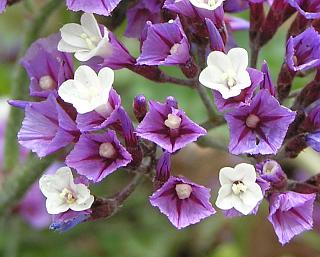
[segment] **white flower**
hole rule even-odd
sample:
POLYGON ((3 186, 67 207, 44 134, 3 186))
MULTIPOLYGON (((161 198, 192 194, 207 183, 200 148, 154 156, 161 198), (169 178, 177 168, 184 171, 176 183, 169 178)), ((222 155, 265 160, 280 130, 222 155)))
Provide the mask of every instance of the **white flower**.
POLYGON ((210 10, 214 10, 220 6, 226 0, 189 0, 193 6, 194 5, 196 7, 205 9, 210 10))
POLYGON ((242 163, 235 166, 235 168, 227 167, 221 169, 219 176, 221 187, 218 193, 218 197, 216 201, 216 206, 223 210, 228 210, 234 208, 238 211, 245 215, 249 214, 263 198, 262 191, 260 187, 256 182, 256 172, 254 166, 246 163, 242 163))
POLYGON ((58 45, 58 50, 64 52, 75 53, 75 58, 81 61, 87 61, 95 56, 105 57, 111 54, 111 50, 109 40, 108 30, 104 28, 103 38, 99 26, 93 14, 85 13, 81 17, 81 24, 71 23, 64 25, 60 30, 62 39, 60 41, 58 45))
POLYGON ((227 99, 231 97, 238 96, 241 92, 241 90, 250 86, 251 84, 251 80, 249 74, 246 69, 248 65, 248 54, 246 50, 242 48, 233 48, 226 54, 222 52, 218 51, 214 51, 210 53, 207 59, 207 66, 200 74, 199 80, 201 84, 211 89, 219 91, 224 99, 227 99))
POLYGON ((52 175, 45 175, 40 178, 39 183, 40 189, 41 191, 47 199, 46 202, 46 207, 49 214, 57 214, 65 212, 70 209, 74 211, 81 211, 86 210, 90 208, 94 201, 94 197, 90 193, 90 191, 85 184, 75 184, 74 182, 72 173, 70 168, 66 167, 61 167, 63 168, 58 169, 56 173, 52 175))
POLYGON ((112 69, 106 67, 106 68, 101 69, 97 75, 94 70, 87 66, 83 65, 78 68, 75 72, 74 79, 65 81, 59 88, 58 93, 61 98, 66 102, 71 103, 76 109, 78 113, 82 114, 90 112, 94 110, 100 113, 104 116, 104 112, 109 112, 111 106, 108 101, 110 91, 112 87, 114 80, 114 73, 112 69))

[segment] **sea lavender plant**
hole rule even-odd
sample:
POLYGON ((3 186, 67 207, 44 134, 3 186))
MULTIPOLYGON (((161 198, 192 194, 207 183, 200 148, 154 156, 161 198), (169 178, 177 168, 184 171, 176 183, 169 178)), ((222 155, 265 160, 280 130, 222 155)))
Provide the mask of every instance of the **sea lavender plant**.
MULTIPOLYGON (((139 0, 135 1, 117 0, 90 1, 86 0, 66 0, 69 11, 81 11, 80 21, 64 24, 57 33, 42 39, 35 38, 21 61, 30 79, 30 98, 26 95, 14 94, 8 103, 25 111, 25 115, 17 139, 21 145, 35 153, 40 158, 58 159, 67 165, 52 173, 43 175, 39 181, 39 186, 46 199, 46 209, 53 219, 50 229, 64 232, 83 222, 90 222, 115 215, 144 178, 150 179, 154 188, 149 197, 151 205, 159 209, 178 230, 215 215, 210 198, 216 198, 215 204, 228 217, 257 214, 259 205, 265 198, 269 204, 270 213, 267 218, 272 224, 281 244, 285 244, 297 235, 313 227, 313 207, 317 202, 316 194, 320 192, 320 174, 315 175, 303 182, 295 180, 282 164, 286 160, 297 157, 308 145, 320 152, 320 124, 319 117, 320 67, 319 54, 320 6, 319 1, 304 0, 276 0, 272 1, 254 0, 243 1, 221 0, 139 0), (128 99, 122 99, 117 91, 117 79, 119 69, 126 69, 158 84, 168 83, 189 88, 198 94, 207 111, 208 119, 197 125, 179 105, 176 96, 169 96, 165 99, 151 100, 140 94, 134 98, 131 110, 127 110, 121 105, 128 99), (183 176, 177 176, 171 159, 189 144, 222 149, 243 159, 235 168, 225 167, 220 170, 219 177, 221 188, 212 187, 212 183, 200 185, 183 176), (298 14, 288 31, 287 42, 282 46, 286 51, 276 85, 272 80, 272 75, 265 60, 260 71, 257 67, 259 52, 284 22, 294 14, 298 14), (93 194, 90 189, 112 179, 110 175, 122 168, 131 179, 128 185, 109 197, 93 194), (115 26, 123 23, 127 15, 128 21, 125 35, 135 39, 140 46, 138 55, 134 56, 113 32, 115 26), (250 45, 240 49, 232 34, 235 30, 248 28, 250 45), (315 73, 314 77, 302 90, 291 92, 296 78, 304 72, 315 73), (218 127, 224 126, 230 137, 229 147, 221 146, 220 138, 212 137, 218 127), (186 77, 170 76, 163 70, 162 65, 179 68, 186 77), (250 22, 237 18, 232 14, 249 8, 250 22), (97 15, 110 16, 106 19, 97 19, 97 15), (252 51, 249 59, 248 47, 252 51)), ((10 194, 11 198, 5 199, 0 198, 0 210, 13 208, 12 203, 16 194, 10 194)), ((13 110, 8 129, 12 126, 13 132, 19 125, 18 113, 13 110)), ((49 16, 61 0, 51 0, 45 8, 49 16)), ((4 11, 5 7, 19 1, 0 1, 0 12, 4 11)), ((41 174, 44 169, 28 169, 25 173, 41 174)), ((20 184, 26 190, 32 181, 28 181, 20 184)), ((40 159, 39 167, 44 165, 40 159)))

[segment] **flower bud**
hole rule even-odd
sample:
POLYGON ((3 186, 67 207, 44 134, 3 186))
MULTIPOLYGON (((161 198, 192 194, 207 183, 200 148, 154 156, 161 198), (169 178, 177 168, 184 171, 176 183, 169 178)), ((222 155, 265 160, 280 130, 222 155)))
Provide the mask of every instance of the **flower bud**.
POLYGON ((164 152, 163 154, 158 161, 156 168, 156 174, 154 182, 154 188, 157 189, 159 188, 168 180, 170 176, 171 164, 171 154, 168 152, 164 152))
POLYGON ((141 94, 142 95, 137 95, 134 99, 133 107, 133 111, 135 116, 139 123, 140 122, 141 122, 145 116, 147 112, 147 101, 145 96, 141 94))

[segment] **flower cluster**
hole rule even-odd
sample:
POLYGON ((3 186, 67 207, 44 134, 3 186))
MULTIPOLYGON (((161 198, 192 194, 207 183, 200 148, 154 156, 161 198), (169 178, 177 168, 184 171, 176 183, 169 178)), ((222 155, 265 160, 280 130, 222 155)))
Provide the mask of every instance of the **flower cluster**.
MULTIPOLYGON (((192 182, 186 177, 172 175, 171 158, 188 145, 207 135, 207 130, 222 125, 226 122, 230 137, 228 152, 250 160, 232 167, 224 167, 219 172, 220 189, 214 188, 218 195, 215 204, 226 217, 255 214, 264 198, 269 202, 269 219, 282 245, 304 231, 313 229, 313 206, 320 188, 312 179, 305 182, 289 180, 278 161, 285 157, 295 157, 308 146, 320 152, 320 85, 320 1, 299 0, 247 1, 217 0, 138 0, 127 11, 128 24, 125 35, 136 39, 141 45, 139 56, 134 57, 120 40, 103 24, 98 23, 94 14, 108 16, 121 5, 121 0, 66 0, 68 10, 84 12, 79 23, 64 24, 58 33, 38 40, 31 45, 21 62, 30 79, 30 96, 34 97, 35 101, 10 100, 10 104, 26 111, 18 137, 19 143, 42 158, 55 153, 66 165, 53 173, 49 173, 40 178, 39 187, 46 199, 46 207, 49 214, 53 215, 52 229, 65 231, 82 222, 112 216, 137 186, 139 178, 146 175, 152 179, 154 191, 150 197, 150 203, 161 211, 177 229, 184 228, 216 213, 210 201, 210 189, 192 182), (135 96, 132 111, 136 119, 125 110, 114 84, 117 69, 127 69, 157 83, 169 82, 197 90, 210 115, 208 121, 200 125, 193 121, 180 107, 175 97, 169 96, 162 102, 147 99, 144 95, 135 96), (281 24, 295 13, 297 14, 288 32, 286 52, 276 86, 274 84, 266 61, 257 69, 257 58, 260 50, 272 37, 281 24), (130 185, 109 199, 91 195, 90 188, 97 185, 119 169, 137 173, 130 185), (248 28, 252 53, 250 64, 247 50, 237 46, 233 31, 248 28), (295 78, 314 71, 316 77, 301 90, 291 96, 290 91, 295 78), (182 71, 186 78, 171 77, 161 70, 161 66, 174 66, 182 71), (250 8, 250 23, 231 14, 250 8), (267 16, 263 7, 271 4, 267 16)), ((0 12, 7 3, 0 1, 0 12)))

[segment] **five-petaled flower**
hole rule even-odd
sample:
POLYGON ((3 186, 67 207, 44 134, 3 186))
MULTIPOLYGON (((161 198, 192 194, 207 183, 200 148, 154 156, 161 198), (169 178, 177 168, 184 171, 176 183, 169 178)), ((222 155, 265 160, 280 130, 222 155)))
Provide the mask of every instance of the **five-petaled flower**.
POLYGON ((221 169, 219 174, 219 178, 221 186, 218 195, 216 202, 217 207, 223 210, 229 210, 233 208, 238 211, 247 216, 251 212, 252 212, 259 202, 263 199, 263 195, 262 191, 260 187, 256 182, 257 177, 256 172, 254 166, 249 164, 242 163, 235 166, 235 168, 227 167, 221 169))
POLYGON ((166 215, 172 224, 179 229, 183 228, 196 223, 205 218, 212 215, 216 212, 209 201, 210 197, 210 190, 202 186, 196 184, 182 177, 170 177, 168 181, 149 198, 152 205, 159 208, 162 213, 166 215))
POLYGON ((207 59, 207 66, 200 74, 199 79, 200 83, 209 88, 219 91, 224 99, 240 95, 242 89, 250 87, 251 83, 250 75, 247 70, 248 64, 248 54, 246 50, 241 48, 233 48, 226 54, 222 52, 218 51, 214 51, 210 53, 207 59))
POLYGON ((90 208, 94 201, 94 197, 90 193, 90 191, 85 184, 75 184, 73 176, 70 168, 66 167, 61 167, 63 168, 58 169, 56 173, 52 175, 45 175, 40 178, 39 183, 40 189, 47 199, 46 202, 46 207, 49 214, 57 214, 65 212, 70 209, 74 211, 81 211, 86 210, 90 208))
POLYGON ((76 109, 79 114, 82 114, 90 112, 94 110, 103 116, 108 116, 113 109, 108 100, 110 91, 114 80, 114 73, 112 69, 106 67, 106 68, 101 69, 97 75, 95 71, 88 66, 83 65, 78 68, 75 72, 74 79, 67 80, 61 85, 58 91, 59 96, 66 102, 71 103, 76 109))
POLYGON ((93 57, 97 56, 104 57, 110 55, 109 38, 108 31, 105 27, 102 35, 98 24, 93 14, 85 13, 81 17, 81 24, 71 23, 64 25, 60 30, 62 39, 60 41, 58 45, 58 50, 64 52, 75 53, 75 58, 81 61, 87 61, 93 57))

